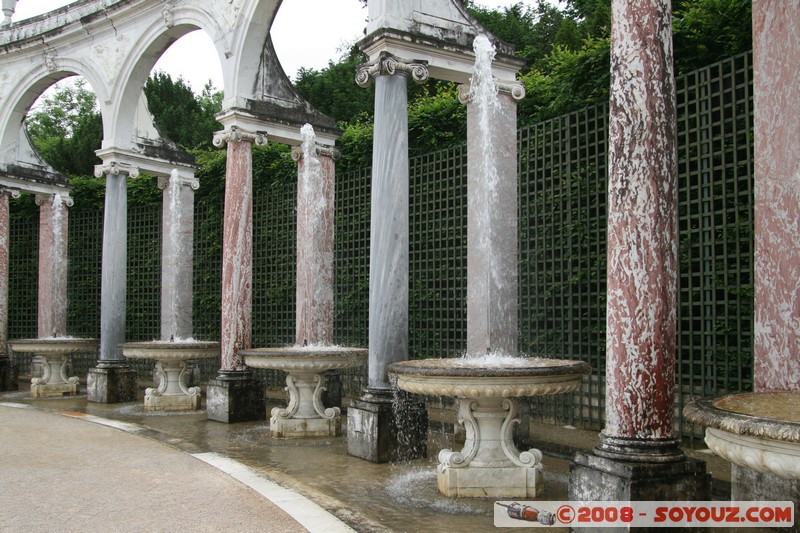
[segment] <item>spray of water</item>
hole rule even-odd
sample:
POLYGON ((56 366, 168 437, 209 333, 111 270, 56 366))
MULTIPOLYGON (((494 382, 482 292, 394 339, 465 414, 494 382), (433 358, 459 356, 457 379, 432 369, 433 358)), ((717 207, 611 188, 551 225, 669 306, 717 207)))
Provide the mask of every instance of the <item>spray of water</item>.
POLYGON ((315 292, 319 290, 318 286, 323 278, 320 262, 314 259, 321 256, 321 233, 324 229, 324 213, 329 209, 327 197, 323 192, 324 187, 322 169, 317 150, 316 136, 313 127, 307 123, 301 128, 303 160, 303 169, 299 176, 298 191, 298 216, 302 218, 306 231, 298 241, 298 256, 312 266, 304 270, 305 278, 296 280, 300 286, 298 308, 303 310, 302 322, 303 328, 298 334, 297 345, 319 345, 319 339, 327 337, 326 333, 327 324, 314 312, 315 292))

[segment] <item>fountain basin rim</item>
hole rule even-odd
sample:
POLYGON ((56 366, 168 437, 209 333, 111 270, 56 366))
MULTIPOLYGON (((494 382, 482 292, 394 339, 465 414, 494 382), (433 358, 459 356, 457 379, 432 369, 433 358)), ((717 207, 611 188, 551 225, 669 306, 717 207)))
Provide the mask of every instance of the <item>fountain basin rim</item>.
POLYGON ((321 372, 327 370, 350 368, 361 366, 366 362, 368 350, 360 348, 325 348, 318 350, 301 347, 285 347, 281 348, 265 348, 242 350, 238 353, 245 358, 245 364, 252 368, 280 370, 291 372, 321 372))
POLYGON ((558 394, 571 392, 577 390, 581 385, 581 374, 542 375, 502 376, 452 376, 411 374, 405 375, 397 373, 397 387, 408 392, 432 396, 448 396, 473 399, 486 398, 515 398, 558 394))
POLYGON ((23 353, 76 353, 96 351, 99 345, 98 339, 90 338, 55 337, 51 338, 29 339, 17 339, 6 342, 14 352, 23 353))
POLYGON ((185 360, 218 357, 220 353, 220 343, 215 341, 153 341, 149 342, 138 342, 124 343, 120 345, 125 358, 142 359, 169 360, 185 360))
POLYGON ((495 377, 540 377, 569 375, 578 377, 591 371, 590 365, 582 361, 574 360, 539 358, 520 358, 521 365, 515 366, 502 366, 487 364, 478 364, 472 365, 460 358, 442 358, 438 359, 427 359, 413 360, 394 363, 389 366, 388 373, 402 376, 476 377, 484 378, 495 377))
POLYGON ((763 400, 773 399, 797 406, 800 405, 800 391, 786 391, 784 392, 765 392, 736 394, 710 400, 695 400, 685 407, 683 413, 687 420, 711 428, 738 435, 800 444, 800 422, 734 411, 723 407, 734 400, 746 400, 756 395, 761 396, 763 400))
POLYGON ((240 350, 240 354, 244 356, 259 357, 281 357, 310 358, 351 356, 356 357, 366 357, 368 353, 367 348, 362 348, 331 346, 323 346, 301 347, 290 346, 284 347, 255 348, 244 350, 240 350))

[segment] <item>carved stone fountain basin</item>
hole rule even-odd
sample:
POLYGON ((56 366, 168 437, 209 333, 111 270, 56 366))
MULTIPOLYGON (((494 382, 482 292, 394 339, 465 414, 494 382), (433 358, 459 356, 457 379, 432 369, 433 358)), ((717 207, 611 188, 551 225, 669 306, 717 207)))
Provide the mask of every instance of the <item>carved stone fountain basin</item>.
POLYGON ((686 419, 706 427, 705 442, 714 453, 737 465, 746 467, 759 472, 795 480, 800 479, 800 390, 779 392, 763 392, 736 394, 713 400, 702 400, 693 402, 685 407, 684 412, 686 419))
POLYGON ((201 398, 201 387, 188 387, 188 368, 187 361, 220 356, 220 346, 218 342, 206 341, 154 341, 126 343, 122 345, 123 356, 133 359, 156 359, 157 386, 145 390, 144 406, 146 411, 186 411, 199 409, 201 398))
POLYGON ((69 363, 71 354, 80 353, 97 352, 98 339, 65 337, 55 337, 53 338, 27 339, 14 340, 7 342, 13 351, 21 353, 32 353, 42 358, 42 376, 31 378, 31 393, 33 397, 40 397, 70 395, 76 395, 79 391, 79 378, 67 376, 69 363))
POLYGON ((245 357, 246 365, 253 368, 280 370, 288 373, 286 380, 289 402, 286 408, 272 408, 270 420, 270 431, 274 437, 325 437, 340 435, 340 411, 339 407, 325 408, 322 403, 321 396, 325 388, 324 372, 362 366, 367 361, 367 349, 329 346, 313 346, 306 347, 261 348, 241 351, 240 354, 245 357))
POLYGON ((485 362, 481 359, 455 358, 406 361, 390 365, 389 372, 397 378, 397 387, 409 392, 437 396, 453 396, 459 399, 458 421, 464 424, 466 431, 465 447, 459 452, 447 449, 439 452, 438 489, 443 495, 457 497, 483 497, 534 498, 543 490, 541 452, 535 449, 520 451, 513 442, 513 427, 517 424, 518 398, 572 392, 580 387, 582 375, 590 371, 589 365, 581 361, 539 358, 505 358, 501 361, 485 362))

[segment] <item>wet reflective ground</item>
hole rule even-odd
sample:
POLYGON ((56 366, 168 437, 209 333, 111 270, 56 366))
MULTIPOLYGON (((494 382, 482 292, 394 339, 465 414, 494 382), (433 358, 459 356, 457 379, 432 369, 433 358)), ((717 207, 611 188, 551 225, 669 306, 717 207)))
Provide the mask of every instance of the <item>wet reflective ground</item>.
MULTIPOLYGON (((85 396, 50 399, 34 399, 26 392, 0 393, 0 401, 30 404, 49 411, 82 413, 140 425, 148 429, 144 434, 190 453, 216 452, 233 458, 257 470, 267 477, 308 497, 359 531, 466 532, 494 531, 493 510, 495 499, 456 499, 442 497, 436 490, 435 458, 442 447, 461 448, 461 444, 451 443, 445 435, 431 435, 429 441, 429 459, 393 464, 375 464, 346 455, 346 436, 334 439, 277 439, 270 436, 268 422, 226 424, 207 420, 205 412, 197 411, 184 414, 160 414, 144 412, 142 403, 108 404, 88 403, 85 396)), ((568 461, 545 456, 545 491, 541 500, 567 500, 568 461)))

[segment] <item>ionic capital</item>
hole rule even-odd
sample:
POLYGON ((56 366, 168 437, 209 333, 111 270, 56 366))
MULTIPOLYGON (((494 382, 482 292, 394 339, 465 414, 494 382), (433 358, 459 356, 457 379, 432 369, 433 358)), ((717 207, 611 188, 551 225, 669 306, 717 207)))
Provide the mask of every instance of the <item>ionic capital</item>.
POLYGON ((187 177, 183 176, 178 173, 175 173, 169 177, 163 176, 157 176, 157 185, 160 190, 165 190, 172 180, 177 180, 179 186, 189 186, 195 191, 199 189, 199 181, 195 176, 187 177))
POLYGON ((362 65, 357 68, 355 80, 358 85, 364 88, 368 87, 377 76, 384 75, 393 75, 398 74, 410 76, 416 83, 421 84, 428 80, 429 73, 426 61, 420 61, 400 59, 386 52, 382 52, 376 61, 362 65))
MULTIPOLYGON (((315 153, 317 156, 330 157, 335 161, 339 161, 342 152, 334 147, 326 145, 316 144, 315 147, 315 153)), ((294 146, 291 151, 291 156, 294 161, 298 162, 304 158, 304 152, 302 146, 294 146)))
POLYGON ((224 147, 229 141, 240 142, 242 141, 255 143, 258 146, 264 146, 267 142, 267 136, 265 132, 256 131, 254 132, 244 130, 238 126, 234 125, 229 128, 214 134, 213 141, 213 145, 219 148, 224 147))
POLYGON ((121 174, 127 174, 130 178, 135 178, 139 176, 139 169, 131 165, 123 163, 118 163, 114 161, 108 164, 96 165, 94 173, 95 177, 101 178, 108 175, 117 176, 121 174))
POLYGON ((72 207, 74 204, 74 199, 69 196, 62 195, 59 193, 53 193, 49 194, 45 193, 36 193, 34 199, 37 206, 48 205, 52 205, 55 196, 58 195, 60 198, 60 202, 63 206, 68 207, 72 207))
MULTIPOLYGON (((525 97, 526 92, 524 86, 521 82, 500 82, 495 79, 495 87, 499 93, 509 94, 514 100, 519 101, 525 97)), ((465 105, 470 103, 472 97, 471 86, 470 84, 463 84, 458 86, 458 97, 460 102, 465 105)))
POLYGON ((8 187, 0 186, 0 196, 8 196, 14 199, 20 198, 21 194, 20 190, 8 187))

